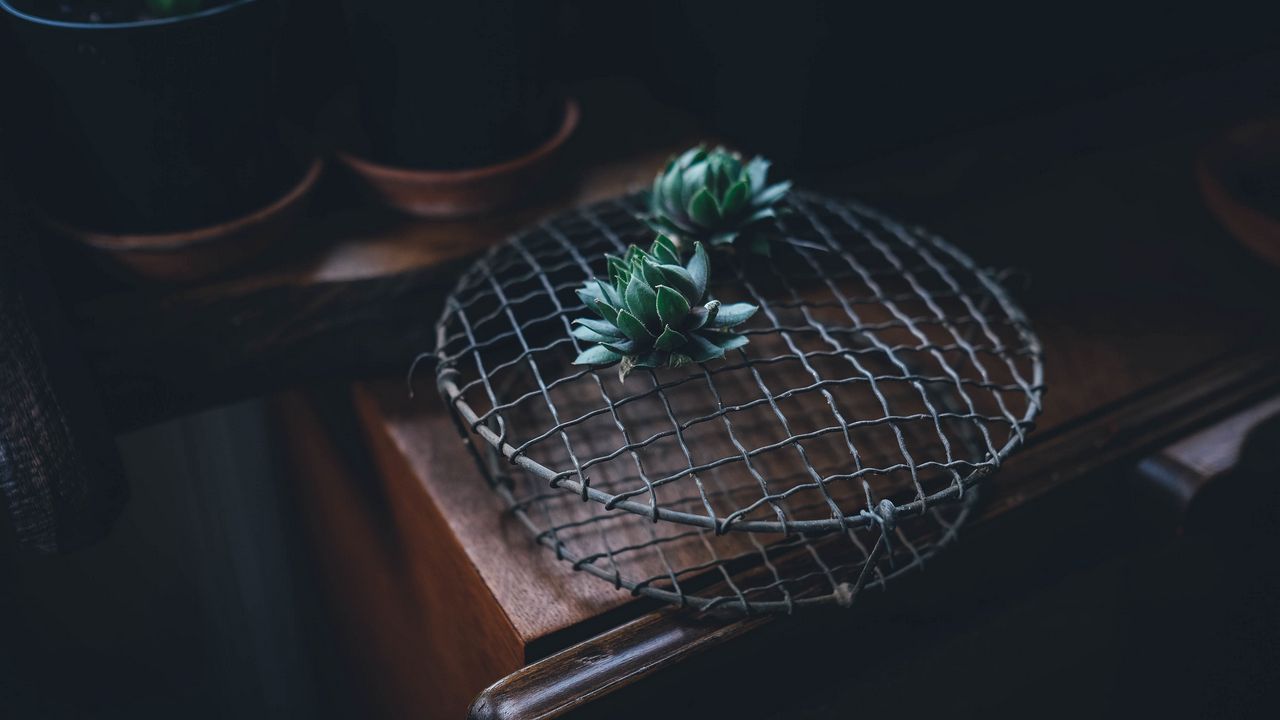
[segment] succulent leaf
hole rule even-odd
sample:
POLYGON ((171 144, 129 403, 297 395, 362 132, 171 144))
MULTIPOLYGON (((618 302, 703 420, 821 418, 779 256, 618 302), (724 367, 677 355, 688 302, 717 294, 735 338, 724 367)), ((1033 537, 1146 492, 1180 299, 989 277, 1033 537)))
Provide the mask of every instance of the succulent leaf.
POLYGON ((765 206, 771 206, 785 196, 789 191, 791 187, 791 183, 787 181, 759 190, 752 200, 758 205, 765 206))
POLYGON ((710 323, 710 327, 719 328, 731 327, 741 324, 754 315, 758 307, 749 303, 733 303, 720 306, 717 316, 710 323))
POLYGON ((714 226, 720 222, 722 215, 709 187, 701 187, 693 196, 689 204, 688 212, 690 216, 696 223, 706 226, 714 226))
POLYGON ((761 188, 765 187, 767 179, 767 174, 771 163, 762 157, 756 156, 747 165, 746 170, 749 182, 753 188, 761 188))
POLYGON ((633 273, 626 287, 624 297, 626 308, 630 309, 632 315, 645 325, 656 325, 659 320, 656 305, 656 293, 652 287, 648 285, 640 273, 633 273))
POLYGON ((725 194, 721 209, 724 216, 731 217, 736 216, 746 204, 750 190, 746 180, 740 180, 732 185, 725 194))
POLYGON ((603 365, 615 363, 623 359, 622 355, 602 345, 595 345, 581 352, 574 361, 574 364, 587 365, 603 365))
POLYGON ((602 293, 598 286, 598 283, 588 283, 583 287, 577 290, 576 294, 586 307, 592 307, 597 300, 603 299, 602 293))
POLYGON ((734 334, 718 334, 714 336, 708 334, 707 336, 724 351, 732 350, 746 345, 749 341, 746 336, 734 334))
POLYGON ((697 330, 709 325, 716 317, 720 303, 714 300, 709 302, 704 307, 695 307, 691 309, 690 314, 692 320, 688 325, 688 329, 697 330))
POLYGON ((601 300, 597 300, 592 303, 592 307, 599 316, 604 320, 616 325, 619 309, 601 300))
POLYGON ((627 263, 622 259, 615 256, 606 255, 609 271, 609 276, 610 282, 614 285, 621 285, 625 286, 630 276, 630 269, 627 263))
POLYGON ((663 273, 666 284, 680 292, 691 304, 700 299, 692 274, 682 266, 673 264, 659 266, 663 273))
POLYGON ((607 335, 599 333, 587 327, 581 326, 573 328, 571 333, 575 338, 591 343, 610 343, 622 339, 612 335, 607 335))
POLYGON ((608 337, 621 337, 622 334, 616 325, 607 321, 598 319, 585 318, 573 320, 573 325, 578 326, 575 330, 579 328, 584 328, 598 335, 602 335, 608 337))
POLYGON ((674 242, 669 238, 660 234, 655 239, 653 246, 653 254, 661 265, 674 265, 679 266, 681 262, 680 256, 677 248, 674 242))
POLYGON ((689 345, 690 355, 695 362, 705 362, 724 357, 725 351, 718 345, 712 342, 702 335, 696 334, 691 336, 689 345))
POLYGON ((710 273, 710 263, 708 255, 700 242, 695 242, 693 256, 686 268, 693 281, 695 294, 700 298, 705 295, 710 273))
POLYGON ((652 340, 653 336, 648 330, 642 322, 626 309, 621 309, 618 314, 617 320, 617 324, 619 328, 625 336, 634 340, 652 340))
POLYGON ((665 285, 658 285, 656 299, 657 311, 660 319, 669 327, 674 324, 678 324, 688 316, 690 308, 688 300, 679 292, 665 285))
POLYGON ((615 339, 608 342, 601 343, 602 345, 615 352, 625 355, 633 354, 641 347, 635 340, 623 339, 615 339))
POLYGON ((652 260, 646 260, 640 264, 645 281, 655 289, 660 285, 666 284, 666 274, 662 271, 661 266, 652 260))
POLYGON ((668 325, 664 330, 655 343, 655 348, 664 351, 670 351, 680 348, 688 342, 688 338, 668 325))
POLYGON ((619 307, 623 304, 623 299, 621 294, 614 287, 609 284, 597 279, 595 285, 606 303, 614 308, 619 307))

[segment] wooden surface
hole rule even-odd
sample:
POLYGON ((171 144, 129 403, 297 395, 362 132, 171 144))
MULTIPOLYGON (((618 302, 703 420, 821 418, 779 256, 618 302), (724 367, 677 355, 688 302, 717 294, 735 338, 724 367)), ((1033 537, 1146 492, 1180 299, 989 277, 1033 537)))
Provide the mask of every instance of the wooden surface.
MULTIPOLYGON (((476 693, 475 677, 501 676, 524 663, 523 653, 484 584, 475 577, 476 569, 459 553, 444 521, 411 489, 396 486, 404 475, 369 473, 362 450, 343 455, 344 440, 333 433, 334 407, 319 404, 299 392, 278 397, 275 404, 294 478, 301 487, 302 514, 315 538, 322 538, 325 550, 317 559, 340 639, 363 689, 361 700, 385 716, 403 715, 404 708, 443 708, 456 717, 476 693), (386 504, 379 498, 420 498, 415 502, 386 504), (421 548, 426 552, 404 552, 408 548, 421 548)), ((354 418, 346 405, 339 410, 348 422, 354 418)))
MULTIPOLYGON (((410 401, 404 385, 395 383, 357 388, 356 402, 362 421, 367 428, 381 472, 397 479, 405 493, 392 496, 399 498, 415 497, 439 516, 509 622, 516 637, 523 646, 605 612, 631 599, 625 593, 601 592, 600 581, 580 573, 564 574, 562 565, 550 553, 532 552, 525 529, 504 513, 500 500, 483 481, 438 398, 430 394, 410 401)), ((425 515, 403 518, 420 525, 429 524, 425 515)))

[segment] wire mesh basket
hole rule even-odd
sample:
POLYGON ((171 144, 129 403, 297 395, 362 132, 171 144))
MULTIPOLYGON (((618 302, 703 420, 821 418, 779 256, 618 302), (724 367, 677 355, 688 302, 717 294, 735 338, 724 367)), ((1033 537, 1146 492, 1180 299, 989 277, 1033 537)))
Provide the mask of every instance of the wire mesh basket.
POLYGON ((647 244, 653 234, 637 218, 644 204, 640 194, 588 206, 547 221, 483 256, 459 281, 437 326, 437 384, 491 485, 536 541, 573 566, 635 593, 704 610, 783 611, 816 604, 850 604, 863 588, 878 586, 915 567, 952 540, 976 503, 976 487, 1023 442, 1041 405, 1043 373, 1039 340, 995 276, 934 234, 901 225, 859 204, 793 191, 781 223, 785 238, 769 262, 737 255, 717 256, 710 293, 724 302, 749 301, 761 309, 741 330, 751 342, 718 362, 634 372, 621 382, 612 369, 571 365, 584 345, 569 334, 572 320, 587 313, 574 292, 589 278, 606 275, 604 253, 621 254, 631 242, 647 244))

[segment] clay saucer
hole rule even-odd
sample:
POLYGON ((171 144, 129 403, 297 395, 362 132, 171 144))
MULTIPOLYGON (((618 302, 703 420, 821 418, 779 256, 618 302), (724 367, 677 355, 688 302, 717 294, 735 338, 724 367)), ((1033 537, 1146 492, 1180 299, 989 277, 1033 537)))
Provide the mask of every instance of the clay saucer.
POLYGON ((457 218, 478 215, 497 209, 517 205, 545 178, 579 121, 579 107, 575 101, 567 100, 561 125, 548 140, 524 155, 493 165, 454 171, 421 170, 383 165, 343 152, 337 154, 340 161, 353 172, 380 202, 410 214, 432 218, 457 218))
POLYGON ((1280 201, 1269 209, 1257 206, 1246 191, 1249 180, 1270 173, 1277 175, 1276 185, 1280 187, 1280 120, 1251 122, 1235 128, 1215 140, 1201 152, 1197 162, 1197 176, 1201 192, 1209 209, 1234 237, 1252 252, 1273 265, 1280 266, 1280 216, 1273 214, 1280 210, 1280 201))
POLYGON ((213 275, 253 257, 284 235, 303 208, 322 171, 323 161, 316 158, 307 168, 297 183, 271 204, 250 213, 222 223, 178 232, 145 234, 116 234, 91 231, 66 225, 54 220, 46 221, 54 230, 91 248, 109 265, 138 277, 171 282, 187 282, 213 275))

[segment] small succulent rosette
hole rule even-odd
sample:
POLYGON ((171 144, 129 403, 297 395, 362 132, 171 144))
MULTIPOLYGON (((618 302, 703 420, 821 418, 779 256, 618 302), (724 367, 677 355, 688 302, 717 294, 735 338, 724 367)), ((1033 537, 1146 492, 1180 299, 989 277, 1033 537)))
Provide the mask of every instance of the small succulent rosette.
POLYGON ((656 231, 676 239, 679 248, 687 253, 693 241, 701 241, 713 247, 744 246, 753 253, 770 255, 780 203, 792 187, 789 181, 768 185, 769 162, 758 155, 744 164, 740 155, 720 147, 710 150, 698 145, 673 158, 654 180, 646 221, 656 231))
POLYGON ((749 339, 733 330, 757 312, 758 307, 748 303, 723 304, 706 296, 711 262, 701 242, 695 242, 691 259, 683 266, 674 242, 659 234, 648 252, 632 244, 624 257, 608 256, 609 280, 594 279, 577 291, 580 299, 599 318, 574 320, 572 335, 579 340, 595 344, 581 352, 573 363, 584 365, 619 365, 619 378, 623 380, 635 368, 679 367, 694 362, 704 362, 724 357, 727 351, 746 345, 749 339))

